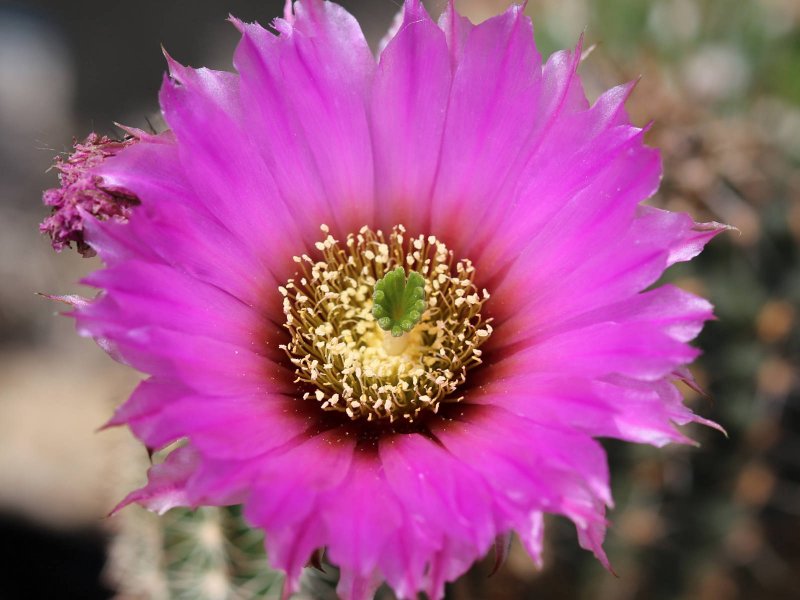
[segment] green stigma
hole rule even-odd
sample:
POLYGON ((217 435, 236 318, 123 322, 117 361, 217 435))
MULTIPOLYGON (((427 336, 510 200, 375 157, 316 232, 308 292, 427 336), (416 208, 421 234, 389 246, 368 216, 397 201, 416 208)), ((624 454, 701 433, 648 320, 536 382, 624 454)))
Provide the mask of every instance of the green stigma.
POLYGON ((424 286, 426 280, 418 273, 412 270, 406 279, 403 267, 398 267, 387 273, 383 278, 377 281, 374 288, 372 313, 381 328, 386 331, 390 331, 393 337, 399 337, 408 332, 419 322, 426 307, 424 286))

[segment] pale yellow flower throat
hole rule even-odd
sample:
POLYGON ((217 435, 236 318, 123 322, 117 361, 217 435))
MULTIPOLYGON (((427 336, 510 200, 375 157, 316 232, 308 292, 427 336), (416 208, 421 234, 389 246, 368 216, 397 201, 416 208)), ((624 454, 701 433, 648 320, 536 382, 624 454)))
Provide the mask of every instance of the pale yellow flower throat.
POLYGON ((413 421, 424 409, 438 412, 441 402, 457 402, 463 399, 454 393, 466 380, 468 370, 481 362, 481 346, 491 334, 491 324, 481 317, 481 308, 490 295, 486 290, 479 292, 474 284, 474 268, 469 260, 454 261, 453 253, 432 235, 406 239, 404 226, 395 226, 387 239, 382 232, 363 227, 357 234, 348 234, 343 245, 331 236, 327 227, 323 225, 324 240, 315 245, 321 256, 317 261, 306 255, 294 258, 299 272, 281 288, 286 327, 292 339, 283 347, 295 368, 298 381, 312 388, 303 395, 305 401, 315 399, 323 410, 343 412, 352 419, 413 421), (398 336, 382 330, 373 315, 373 294, 376 282, 398 267, 420 274, 424 280, 424 309, 418 323, 398 336))

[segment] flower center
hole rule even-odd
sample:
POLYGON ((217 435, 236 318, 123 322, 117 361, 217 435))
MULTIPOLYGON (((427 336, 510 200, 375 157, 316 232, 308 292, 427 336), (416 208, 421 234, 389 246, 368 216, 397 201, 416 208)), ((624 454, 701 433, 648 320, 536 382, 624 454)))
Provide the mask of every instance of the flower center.
POLYGON ((395 226, 388 238, 381 232, 364 227, 356 234, 349 234, 343 244, 329 235, 327 226, 320 227, 327 237, 315 245, 322 258, 316 261, 307 255, 294 257, 299 272, 279 290, 284 297, 283 308, 291 341, 283 346, 296 370, 297 381, 316 388, 303 394, 303 399, 315 398, 324 410, 344 412, 352 419, 413 421, 423 409, 438 412, 441 402, 457 402, 463 399, 454 393, 466 380, 467 370, 481 363, 481 346, 493 331, 488 321, 480 316, 482 305, 490 296, 485 289, 480 294, 473 282, 475 269, 467 258, 455 262, 453 253, 433 236, 406 238, 403 225, 395 226))

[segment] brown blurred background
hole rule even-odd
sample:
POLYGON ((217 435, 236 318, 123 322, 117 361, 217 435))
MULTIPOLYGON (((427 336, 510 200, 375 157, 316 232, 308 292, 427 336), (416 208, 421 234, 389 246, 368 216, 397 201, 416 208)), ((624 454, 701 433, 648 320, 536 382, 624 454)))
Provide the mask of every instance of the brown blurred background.
MULTIPOLYGON (((698 342, 705 352, 693 371, 712 397, 710 401, 686 390, 687 400, 699 413, 724 425, 731 437, 695 426, 688 430, 703 446, 655 449, 608 442, 616 502, 606 546, 619 577, 613 577, 577 546, 573 529, 560 519, 549 520, 544 570, 537 571, 516 543, 505 567, 489 580, 490 558, 447 589, 450 599, 800 599, 800 251, 800 2, 793 0, 531 0, 528 5, 542 53, 573 46, 582 31, 594 49, 580 69, 591 100, 609 86, 643 76, 628 106, 636 124, 655 120, 648 142, 663 149, 666 177, 654 204, 735 225, 741 232, 721 236, 696 262, 673 269, 666 278, 713 300, 719 320, 708 325, 698 342)), ((123 598, 275 598, 274 577, 253 588, 224 586, 206 566, 202 587, 195 577, 165 577, 163 567, 184 560, 193 540, 213 545, 242 534, 232 513, 177 514, 160 521, 131 508, 117 520, 103 517, 127 489, 141 482, 148 458, 124 431, 94 433, 134 386, 137 375, 114 363, 90 342, 75 336, 70 320, 55 316, 59 308, 33 293, 87 292, 74 283, 99 264, 68 251, 56 256, 36 230, 46 211, 39 201, 42 189, 56 185, 56 173, 47 171, 55 154, 69 149, 72 138, 89 132, 114 133, 113 121, 144 127, 157 111, 157 93, 164 67, 160 43, 182 63, 228 69, 237 36, 225 20, 228 13, 265 23, 282 11, 282 0, 134 2, 23 0, 0 3, 0 268, 0 290, 0 598, 109 598, 117 591, 123 598), (204 519, 188 538, 186 524, 204 519)), ((399 9, 394 0, 343 2, 359 19, 374 47, 399 9)), ((456 5, 476 22, 498 13, 509 4, 504 0, 460 0, 456 5)), ((437 15, 445 0, 426 3, 437 15)), ((322 581, 314 594, 331 594, 322 581)))

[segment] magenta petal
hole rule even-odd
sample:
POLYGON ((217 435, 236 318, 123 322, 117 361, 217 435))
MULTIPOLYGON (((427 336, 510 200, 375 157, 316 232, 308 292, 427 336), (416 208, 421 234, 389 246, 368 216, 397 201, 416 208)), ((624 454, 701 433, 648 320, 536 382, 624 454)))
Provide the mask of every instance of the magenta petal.
MULTIPOLYGON (((735 227, 715 222, 710 222, 706 223, 694 223, 692 227, 675 243, 670 248, 671 251, 668 260, 669 265, 679 262, 684 262, 690 260, 699 254, 707 243, 717 235, 726 231, 736 231, 735 227)), ((667 213, 650 207, 650 210, 661 213, 667 213)))
POLYGON ((498 405, 515 414, 562 427, 574 428, 595 437, 611 437, 634 442, 662 446, 669 443, 694 443, 674 426, 701 420, 683 405, 681 395, 672 383, 666 379, 655 382, 644 382, 617 376, 610 376, 600 381, 571 377, 533 374, 526 377, 510 381, 502 380, 485 388, 482 393, 471 396, 471 402, 498 405))
MULTIPOLYGON (((613 153, 614 159, 593 179, 591 184, 574 195, 520 245, 509 243, 505 248, 505 256, 486 262, 507 274, 492 286, 494 311, 498 319, 503 319, 509 310, 520 312, 519 289, 537 290, 520 298, 540 305, 557 296, 553 309, 539 312, 545 320, 566 314, 562 302, 600 305, 614 291, 624 285, 628 294, 643 290, 659 276, 666 266, 665 236, 671 235, 677 225, 670 224, 665 230, 660 222, 636 218, 636 205, 654 191, 660 174, 660 163, 656 154, 642 149, 640 136, 626 138, 622 151, 613 153), (614 287, 608 290, 596 287, 600 281, 610 281, 614 287), (596 290, 605 295, 587 294, 587 290, 596 290)), ((517 215, 518 223, 525 223, 524 215, 517 215)))
POLYGON ((448 0, 447 5, 440 17, 439 26, 444 32, 446 37, 451 59, 451 63, 454 70, 462 58, 464 49, 471 31, 474 27, 468 18, 458 14, 455 9, 455 0, 448 0))
POLYGON ((521 528, 518 532, 523 545, 528 553, 531 557, 538 568, 543 568, 542 554, 544 545, 544 516, 542 512, 533 511, 529 515, 529 521, 526 527, 521 528))
MULTIPOLYGON (((353 456, 353 445, 351 441, 342 439, 334 433, 326 433, 312 438, 261 464, 259 476, 244 511, 249 520, 267 532, 266 541, 268 555, 272 564, 285 571, 290 582, 296 582, 302 570, 314 549, 325 546, 331 541, 327 533, 326 513, 333 519, 335 514, 329 512, 323 497, 329 490, 337 488, 348 474, 353 456)), ((337 515, 347 521, 348 512, 337 515)))
POLYGON ((425 591, 432 600, 443 600, 446 582, 455 580, 459 576, 467 571, 474 561, 474 555, 471 548, 447 543, 442 551, 432 558, 429 577, 430 581, 425 591))
MULTIPOLYGON (((276 284, 261 275, 270 271, 253 250, 250 239, 241 239, 215 216, 215 211, 196 201, 194 189, 183 172, 176 145, 160 140, 152 143, 141 142, 102 164, 97 172, 108 185, 120 185, 130 188, 142 202, 142 206, 134 212, 127 224, 94 221, 87 223, 89 241, 107 264, 112 265, 132 258, 165 263, 173 268, 224 290, 252 305, 260 305, 267 285, 272 289, 275 303, 264 311, 280 313, 279 295, 274 292, 276 284)), ((228 196, 227 202, 235 200, 228 196)))
MULTIPOLYGON (((579 316, 562 320, 555 316, 546 321, 541 318, 541 312, 525 311, 515 315, 506 322, 504 330, 493 345, 493 349, 510 348, 509 352, 520 350, 558 334, 587 327, 593 324, 606 323, 621 323, 631 327, 643 328, 655 332, 662 332, 671 338, 681 342, 690 342, 700 331, 704 323, 714 317, 710 302, 669 285, 652 290, 585 312, 579 316)), ((569 301, 564 300, 564 313, 568 316, 569 301)), ((553 302, 553 313, 557 310, 553 302)))
POLYGON ((275 277, 276 285, 287 277, 285 261, 273 262, 274 255, 297 254, 302 247, 298 243, 300 236, 293 217, 286 207, 274 180, 246 133, 239 89, 239 78, 232 74, 203 69, 195 70, 183 67, 171 60, 170 67, 174 80, 165 79, 160 94, 162 110, 178 141, 180 163, 194 192, 194 197, 230 231, 236 239, 247 242, 251 251, 275 277))
POLYGON ((324 518, 327 531, 330 537, 328 548, 329 554, 334 563, 345 565, 357 575, 363 578, 369 578, 377 566, 379 557, 385 552, 393 531, 400 525, 402 518, 399 504, 388 488, 378 459, 368 453, 356 452, 346 482, 327 496, 328 510, 324 518), (337 516, 350 511, 359 518, 343 519, 337 516))
POLYGON ((201 396, 181 383, 151 377, 140 384, 126 403, 116 411, 108 426, 128 424, 137 436, 152 449, 159 449, 184 437, 191 437, 194 447, 206 457, 217 460, 246 459, 265 454, 288 443, 302 438, 311 425, 307 416, 292 409, 293 399, 278 395, 259 394, 233 397, 201 396))
POLYGON ((397 498, 405 505, 405 513, 414 521, 424 524, 424 530, 430 540, 438 540, 442 537, 454 537, 463 545, 472 545, 481 550, 487 550, 495 536, 491 510, 491 491, 467 465, 432 441, 420 435, 392 436, 381 444, 380 457, 388 482, 397 498), (446 522, 440 517, 445 514, 449 516, 446 522))
POLYGON ((704 299, 671 285, 667 285, 639 294, 623 301, 594 310, 562 325, 558 328, 565 330, 594 322, 623 322, 634 326, 639 324, 657 327, 671 337, 682 342, 689 342, 698 335, 704 323, 713 317, 713 309, 710 303, 704 299))
POLYGON ((94 319, 91 315, 75 313, 78 332, 88 337, 109 339, 113 344, 116 350, 126 363, 142 371, 168 379, 177 380, 196 390, 221 395, 248 393, 259 391, 292 393, 291 373, 276 364, 272 365, 262 356, 239 346, 217 341, 210 338, 172 331, 147 325, 130 330, 122 323, 94 319), (198 354, 198 348, 202 348, 203 352, 198 354))
POLYGON ((436 184, 433 194, 437 201, 429 203, 432 227, 435 231, 452 232, 446 239, 459 240, 471 232, 506 179, 515 175, 514 166, 530 145, 532 125, 531 106, 535 105, 541 90, 540 57, 534 44, 530 19, 523 14, 522 7, 514 5, 503 14, 472 28, 464 43, 454 75, 436 184))
POLYGON ((151 467, 148 473, 148 484, 144 487, 131 493, 111 511, 112 516, 129 504, 138 503, 155 512, 162 514, 174 507, 190 505, 186 490, 186 484, 198 465, 199 459, 195 451, 189 446, 185 446, 172 451, 164 462, 151 467))
MULTIPOLYGON (((145 418, 161 410, 170 403, 178 400, 187 393, 187 389, 180 383, 172 381, 163 381, 156 378, 149 378, 139 384, 127 401, 117 408, 112 418, 106 423, 105 427, 118 426, 145 418)), ((162 442, 153 443, 145 437, 141 439, 151 448, 158 448, 174 440, 168 439, 162 442)))
POLYGON ((283 341, 277 328, 269 324, 251 307, 220 289, 178 272, 167 265, 134 260, 93 274, 82 282, 108 292, 82 311, 82 315, 101 320, 112 320, 122 313, 129 328, 151 325, 202 336, 252 349, 273 359, 283 356, 277 347, 283 341))
POLYGON ((154 447, 160 447, 165 443, 185 437, 190 438, 194 447, 207 458, 218 460, 246 460, 261 456, 290 442, 295 443, 303 440, 309 425, 306 419, 285 409, 292 401, 284 397, 259 395, 224 398, 200 398, 187 393, 179 401, 171 402, 160 410, 157 415, 150 414, 130 422, 131 427, 138 437, 155 442, 154 447))
MULTIPOLYGON (((38 294, 46 298, 72 307, 79 310, 88 308, 97 300, 93 300, 77 295, 62 295, 38 294)), ((118 353, 115 344, 110 340, 106 338, 97 336, 93 338, 99 347, 117 361, 124 362, 122 358, 118 353)), ((68 315, 73 313, 61 313, 68 315)))
MULTIPOLYGON (((614 573, 606 554, 602 546, 604 540, 607 527, 605 520, 599 519, 585 522, 575 521, 579 543, 581 547, 592 552, 595 556, 606 569, 614 573)), ((602 511, 603 507, 601 505, 597 505, 598 512, 602 511)))
POLYGON ((512 414, 497 406, 470 409, 464 419, 436 426, 434 433, 447 449, 480 474, 491 487, 497 512, 501 517, 498 527, 502 532, 504 524, 520 531, 527 531, 531 526, 531 513, 546 511, 562 514, 572 519, 579 528, 586 528, 592 523, 604 523, 602 504, 611 504, 607 466, 602 448, 587 435, 559 427, 546 426, 512 414))
POLYGON ((339 232, 351 232, 372 221, 374 213, 373 164, 367 114, 369 89, 376 65, 357 22, 338 5, 318 0, 295 2, 293 22, 276 21, 275 26, 281 34, 277 38, 259 26, 236 23, 244 35, 233 61, 242 78, 242 105, 247 112, 250 132, 258 152, 272 173, 283 197, 306 229, 312 231, 324 222, 339 232))
POLYGON ((370 125, 375 156, 377 217, 382 228, 388 229, 397 224, 403 224, 413 232, 423 231, 426 209, 434 184, 450 90, 451 72, 447 46, 444 35, 419 4, 406 3, 401 27, 382 53, 373 86, 370 125))
MULTIPOLYGON (((509 176, 498 182, 502 184, 493 195, 483 199, 484 206, 478 207, 464 234, 469 239, 468 252, 476 257, 487 251, 492 258, 496 252, 510 251, 512 255, 519 254, 519 240, 528 239, 542 221, 571 197, 570 190, 579 190, 592 180, 588 174, 606 161, 598 161, 598 154, 587 151, 586 146, 595 144, 595 139, 603 132, 592 124, 608 122, 594 110, 587 111, 587 103, 580 80, 576 72, 579 62, 580 46, 573 52, 559 52, 552 55, 543 69, 537 70, 538 88, 535 98, 530 99, 536 108, 532 112, 537 118, 526 122, 527 136, 517 155, 509 176), (501 240, 490 234, 501 227, 505 234, 501 240), (565 144, 565 138, 581 140, 575 144, 565 144)), ((603 152, 615 147, 619 142, 602 144, 603 152)), ((519 108, 531 110, 527 103, 519 108)))
POLYGON ((381 579, 376 574, 371 576, 360 576, 350 571, 345 571, 341 574, 336 590, 338 595, 341 600, 372 600, 381 583, 381 579))
POLYGON ((670 374, 676 365, 688 363, 697 356, 698 351, 660 331, 657 327, 642 327, 634 331, 623 324, 609 322, 599 322, 580 329, 572 330, 537 342, 492 365, 485 375, 494 378, 519 377, 529 373, 573 374, 577 376, 596 377, 611 373, 617 373, 645 380, 657 380, 670 374))
POLYGON ((465 563, 458 558, 463 554, 484 555, 495 537, 495 529, 491 490, 470 467, 429 439, 420 435, 395 435, 381 442, 380 459, 387 483, 400 505, 403 522, 386 548, 381 565, 384 578, 401 597, 411 597, 423 586, 431 597, 441 597, 444 582, 460 575, 459 566, 465 570, 471 561, 465 563), (437 572, 435 567, 440 564, 448 566, 445 573, 437 572), (427 564, 432 554, 432 565, 427 564))

